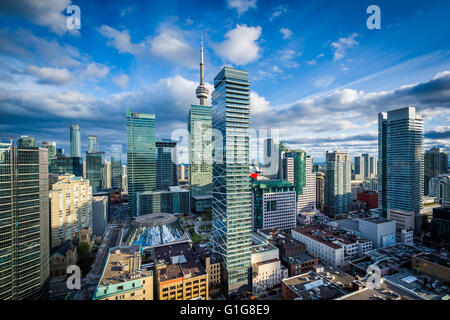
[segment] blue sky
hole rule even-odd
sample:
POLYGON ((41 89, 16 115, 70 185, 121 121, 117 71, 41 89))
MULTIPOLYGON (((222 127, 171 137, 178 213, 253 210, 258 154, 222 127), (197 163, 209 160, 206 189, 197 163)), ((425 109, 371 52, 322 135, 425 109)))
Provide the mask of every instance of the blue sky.
POLYGON ((33 135, 39 142, 50 139, 69 152, 69 127, 73 122, 81 125, 83 153, 87 146, 87 134, 97 134, 101 150, 108 152, 112 143, 126 144, 125 123, 125 109, 156 114, 158 136, 167 137, 185 130, 189 105, 197 102, 195 91, 198 81, 199 37, 203 32, 205 45, 206 80, 211 91, 213 78, 225 64, 249 70, 252 93, 252 125, 255 129, 266 128, 279 129, 279 137, 311 154, 319 161, 323 159, 325 151, 337 149, 355 154, 368 152, 377 155, 377 113, 410 105, 416 106, 425 119, 425 148, 437 145, 450 150, 450 19, 450 1, 348 1, 265 1, 261 0, 187 1, 59 1, 3 0, 0 6, 0 137, 33 135), (381 8, 381 30, 369 30, 366 26, 366 8, 374 3, 381 8), (67 29, 65 10, 72 3, 81 8, 81 30, 67 29))

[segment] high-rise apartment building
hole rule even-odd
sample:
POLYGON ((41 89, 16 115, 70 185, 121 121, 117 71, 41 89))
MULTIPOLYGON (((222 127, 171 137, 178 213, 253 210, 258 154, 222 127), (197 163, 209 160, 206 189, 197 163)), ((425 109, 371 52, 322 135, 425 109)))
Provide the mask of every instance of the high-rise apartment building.
POLYGON ((379 196, 383 215, 389 216, 389 210, 394 210, 403 212, 408 214, 413 213, 419 213, 423 205, 424 164, 423 155, 423 144, 424 134, 423 121, 421 115, 417 114, 415 107, 407 107, 379 114, 379 159, 381 174, 379 169, 379 181, 378 185, 381 190, 379 196))
POLYGON ((424 194, 428 196, 431 192, 430 187, 430 182, 432 178, 442 174, 448 174, 448 153, 444 152, 442 148, 433 147, 429 150, 426 150, 424 156, 424 194))
POLYGON ((326 152, 326 160, 324 164, 325 173, 324 200, 324 209, 325 213, 331 216, 335 216, 345 214, 350 210, 351 202, 351 163, 349 154, 337 151, 333 152, 326 152))
POLYGON ((156 148, 156 189, 167 189, 172 186, 178 186, 177 161, 177 143, 168 139, 166 140, 160 140, 155 142, 156 148))
POLYGON ((268 137, 270 138, 265 139, 263 143, 263 157, 262 174, 266 177, 270 179, 277 179, 279 172, 280 163, 279 154, 279 145, 278 140, 273 137, 268 137))
POLYGON ((355 156, 354 159, 354 168, 355 180, 364 179, 365 175, 364 158, 361 156, 355 156))
POLYGON ((76 157, 81 158, 81 139, 80 126, 78 125, 71 125, 70 130, 70 156, 72 157, 76 157))
POLYGON ((156 188, 156 171, 155 118, 154 114, 139 113, 131 112, 127 109, 126 118, 127 116, 127 158, 128 200, 128 213, 130 217, 137 217, 136 206, 136 192, 154 191, 156 188))
POLYGON ((89 135, 88 138, 88 152, 97 152, 98 150, 98 141, 97 136, 93 135, 89 135))
POLYGON ((127 169, 127 165, 122 165, 122 191, 128 191, 128 178, 127 169))
POLYGON ((250 85, 247 71, 224 67, 214 79, 214 91, 212 97, 212 128, 221 133, 222 137, 215 139, 215 144, 213 160, 212 222, 213 242, 213 250, 216 260, 223 263, 225 291, 228 295, 233 295, 238 291, 248 288, 251 277, 251 235, 252 231, 251 220, 251 194, 249 177, 250 103, 250 85))
POLYGON ((316 174, 312 171, 313 167, 313 158, 306 155, 305 151, 301 150, 294 150, 290 149, 284 144, 282 144, 282 149, 280 152, 281 161, 280 174, 281 179, 294 184, 296 189, 297 197, 297 213, 314 210, 316 206, 316 174))
POLYGON ((0 203, 0 300, 15 300, 44 298, 48 295, 49 264, 49 223, 48 212, 49 208, 48 185, 48 150, 44 148, 39 148, 26 143, 22 143, 11 139, 9 142, 0 143, 0 188, 2 196, 0 203))
POLYGON ((52 158, 56 156, 56 142, 52 141, 53 142, 43 141, 42 143, 42 147, 48 149, 48 154, 49 164, 50 166, 51 160, 52 158))
POLYGON ((370 155, 368 154, 362 154, 362 158, 364 165, 364 178, 370 178, 370 155))
POLYGON ((111 187, 114 188, 122 189, 122 145, 118 144, 112 144, 111 147, 111 187))
POLYGON ((78 231, 84 228, 92 228, 92 188, 89 182, 81 177, 76 177, 72 175, 60 176, 58 182, 54 183, 49 193, 50 201, 51 243, 52 248, 60 246, 68 240, 76 240, 78 231))
POLYGON ((375 157, 370 157, 369 159, 370 169, 369 167, 370 172, 369 174, 369 178, 376 178, 377 176, 377 158, 375 157))
MULTIPOLYGON (((190 170, 189 181, 190 189, 193 200, 191 205, 195 206, 195 200, 210 196, 212 193, 212 134, 211 130, 212 122, 212 107, 205 105, 209 93, 204 82, 203 44, 202 40, 201 51, 200 74, 200 83, 196 91, 196 95, 200 101, 200 105, 191 105, 188 118, 188 128, 190 136, 189 145, 189 159, 190 163, 189 170, 190 170)), ((184 181, 184 175, 179 179, 184 181)))
POLYGON ((325 174, 322 172, 316 172, 316 208, 320 210, 323 210, 324 200, 324 180, 325 174))
POLYGON ((104 152, 86 152, 86 179, 88 179, 92 188, 93 192, 97 191, 103 188, 104 164, 105 159, 104 158, 104 152))
POLYGON ((104 161, 103 172, 103 188, 109 189, 111 188, 112 178, 112 170, 111 161, 106 160, 104 161))

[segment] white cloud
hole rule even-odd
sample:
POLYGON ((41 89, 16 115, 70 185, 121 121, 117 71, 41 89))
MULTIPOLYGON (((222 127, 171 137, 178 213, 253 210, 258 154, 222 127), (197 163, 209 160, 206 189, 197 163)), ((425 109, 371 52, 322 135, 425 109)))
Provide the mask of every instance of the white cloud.
POLYGON ((227 4, 230 9, 236 9, 236 10, 239 16, 240 15, 244 13, 250 9, 251 8, 256 8, 256 0, 227 0, 227 4))
POLYGON ((250 100, 251 114, 261 114, 271 110, 270 103, 264 97, 260 96, 255 92, 251 90, 250 96, 250 100))
POLYGON ((236 28, 229 31, 224 35, 226 39, 222 42, 213 46, 216 54, 236 65, 245 65, 258 59, 260 50, 259 46, 257 42, 261 34, 261 27, 249 27, 246 25, 237 25, 236 28))
POLYGON ((292 35, 293 34, 291 30, 287 28, 281 28, 280 31, 283 35, 283 39, 289 39, 292 35))
POLYGON ((161 29, 159 34, 150 41, 150 53, 154 56, 160 57, 169 60, 173 61, 181 65, 191 68, 198 68, 199 58, 198 50, 193 49, 182 37, 180 31, 168 28, 161 29))
POLYGON ((96 79, 101 78, 105 78, 108 74, 110 70, 110 68, 102 64, 91 62, 83 73, 83 77, 88 78, 93 80, 96 79))
POLYGON ((40 68, 33 65, 31 65, 26 68, 26 73, 39 77, 38 83, 45 84, 60 85, 64 85, 69 83, 73 81, 73 77, 69 70, 65 68, 57 69, 59 68, 52 68, 44 67, 40 68))
POLYGON ((69 0, 47 0, 43 1, 29 0, 2 0, 0 3, 0 14, 23 17, 36 24, 41 26, 48 27, 53 32, 59 35, 67 33, 74 35, 79 35, 79 31, 70 29, 67 28, 67 17, 63 13, 72 2, 69 0))
POLYGON ((111 27, 106 25, 102 25, 98 30, 104 37, 108 38, 107 45, 114 47, 121 53, 128 53, 137 56, 144 56, 146 52, 146 47, 143 42, 137 43, 132 43, 131 40, 130 35, 128 30, 119 31, 111 27))
POLYGON ((270 21, 272 21, 277 17, 287 12, 287 9, 285 7, 281 6, 280 6, 278 7, 277 7, 270 17, 269 20, 270 21))
POLYGON ((322 88, 324 89, 328 87, 334 82, 335 78, 334 76, 328 75, 327 76, 323 76, 318 78, 313 79, 313 85, 317 88, 322 88))
POLYGON ((123 74, 122 74, 118 76, 113 78, 112 81, 123 89, 126 89, 128 86, 129 81, 129 77, 127 75, 123 74))
POLYGON ((360 43, 354 39, 359 36, 358 35, 357 33, 353 33, 348 37, 344 37, 340 38, 336 41, 331 43, 330 46, 333 48, 334 52, 334 60, 337 60, 342 59, 345 55, 348 49, 355 47, 360 43))
POLYGON ((293 50, 282 50, 284 51, 280 51, 278 56, 284 67, 291 68, 296 68, 300 66, 300 64, 295 60, 297 56, 298 57, 302 55, 302 53, 301 52, 297 52, 293 50))

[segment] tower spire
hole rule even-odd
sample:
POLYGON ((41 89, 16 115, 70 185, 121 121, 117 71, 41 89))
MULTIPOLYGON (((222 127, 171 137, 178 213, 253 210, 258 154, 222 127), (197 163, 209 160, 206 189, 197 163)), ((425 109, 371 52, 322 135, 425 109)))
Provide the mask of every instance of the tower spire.
POLYGON ((208 97, 208 93, 209 93, 208 89, 205 87, 204 82, 204 59, 203 40, 203 36, 201 33, 201 37, 200 60, 200 83, 196 90, 196 95, 200 100, 200 105, 205 105, 205 102, 208 97))

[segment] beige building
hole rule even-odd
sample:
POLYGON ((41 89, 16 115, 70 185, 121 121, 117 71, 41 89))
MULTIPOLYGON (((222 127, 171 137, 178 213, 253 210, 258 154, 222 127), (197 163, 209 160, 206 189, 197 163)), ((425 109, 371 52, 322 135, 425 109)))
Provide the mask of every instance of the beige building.
POLYGON ((67 175, 63 176, 59 176, 58 181, 52 185, 52 189, 49 193, 50 203, 51 239, 51 248, 56 247, 61 245, 67 241, 76 239, 80 230, 84 228, 91 228, 92 224, 92 189, 88 180, 72 175, 67 175))
POLYGON ((196 298, 206 300, 209 298, 209 294, 208 275, 196 256, 194 255, 189 243, 185 242, 172 245, 161 246, 154 249, 155 267, 155 276, 157 296, 158 300, 188 300, 196 298))
POLYGON ((111 188, 112 176, 112 172, 111 161, 105 160, 103 170, 103 188, 109 189, 111 188))
POLYGON ((93 300, 153 300, 153 272, 142 267, 141 263, 142 259, 142 253, 139 245, 131 245, 133 246, 111 248, 108 257, 103 273, 94 295, 93 300))
POLYGON ((210 249, 207 244, 194 244, 193 247, 196 253, 199 257, 199 259, 208 274, 208 278, 209 286, 210 291, 219 288, 221 284, 221 265, 219 262, 215 262, 210 249))

